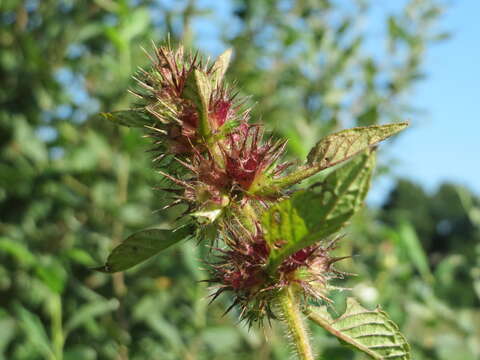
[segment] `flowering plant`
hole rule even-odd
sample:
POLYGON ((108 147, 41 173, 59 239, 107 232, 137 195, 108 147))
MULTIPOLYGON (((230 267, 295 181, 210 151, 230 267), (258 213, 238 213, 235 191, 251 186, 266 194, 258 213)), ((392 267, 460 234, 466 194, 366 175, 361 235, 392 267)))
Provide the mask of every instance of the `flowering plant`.
POLYGON ((331 252, 339 242, 338 232, 362 205, 368 189, 375 161, 375 148, 378 143, 405 128, 406 123, 354 128, 332 134, 320 140, 309 153, 305 163, 295 168, 291 162, 281 162, 287 141, 266 137, 262 125, 250 123, 250 111, 246 99, 225 83, 224 78, 232 51, 225 52, 214 62, 201 61, 197 55, 184 53, 183 48, 155 47, 151 57, 152 67, 137 74, 138 87, 131 92, 139 99, 136 107, 130 110, 104 113, 104 117, 121 125, 145 128, 152 140, 155 168, 166 180, 162 189, 172 197, 167 207, 185 204, 185 209, 173 230, 148 229, 135 233, 114 249, 103 266, 97 269, 109 273, 125 270, 157 254, 166 248, 186 238, 195 238, 210 244, 212 251, 207 261, 212 285, 212 300, 224 292, 232 293, 234 299, 231 308, 239 306, 241 319, 252 325, 274 320, 284 321, 299 359, 313 359, 305 319, 311 320, 347 344, 375 359, 410 359, 409 346, 397 327, 381 309, 367 310, 353 299, 348 299, 346 313, 334 320, 325 308, 329 303, 330 280, 347 275, 335 268, 335 263, 346 257, 334 257, 331 252), (297 187, 302 181, 330 167, 329 173, 318 183, 303 189, 297 187))

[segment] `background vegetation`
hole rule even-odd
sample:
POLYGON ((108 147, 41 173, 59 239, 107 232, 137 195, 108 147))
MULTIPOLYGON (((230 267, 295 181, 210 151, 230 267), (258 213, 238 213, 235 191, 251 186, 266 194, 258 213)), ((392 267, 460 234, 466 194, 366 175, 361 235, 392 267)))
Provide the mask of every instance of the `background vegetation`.
MULTIPOLYGON (((243 0, 215 1, 3 0, 0 4, 0 258, 0 359, 64 359, 69 360, 112 359, 276 359, 288 359, 288 352, 277 327, 250 330, 237 324, 235 313, 221 317, 230 300, 224 297, 209 307, 201 260, 203 249, 192 242, 170 249, 168 253, 123 274, 111 276, 89 270, 102 262, 111 248, 136 229, 168 222, 175 213, 153 212, 163 205, 154 188, 160 176, 150 171, 147 141, 136 130, 116 127, 94 116, 99 112, 128 108, 132 100, 125 90, 132 85, 131 74, 147 61, 139 45, 148 49, 150 40, 164 41, 168 32, 174 42, 181 42, 215 55, 231 45, 236 53, 229 75, 256 104, 254 117, 266 122, 275 135, 288 137, 291 158, 303 157, 317 139, 331 131, 353 125, 366 125, 404 119, 416 111, 409 106, 410 89, 423 77, 422 60, 430 45, 446 36, 437 27, 443 9, 437 0, 402 1, 393 13, 379 13, 376 1, 345 2, 329 0, 267 1, 243 0)), ((339 253, 360 255, 342 265, 344 270, 359 274, 337 284, 349 288, 367 307, 381 303, 411 341, 415 359, 473 360, 480 358, 480 199, 456 184, 445 184, 432 194, 403 178, 379 208, 368 208, 352 222, 339 253)), ((319 355, 326 359, 361 359, 315 328, 314 333, 319 355)), ((380 176, 390 176, 385 158, 380 176)), ((335 292, 341 312, 343 291, 335 292)))

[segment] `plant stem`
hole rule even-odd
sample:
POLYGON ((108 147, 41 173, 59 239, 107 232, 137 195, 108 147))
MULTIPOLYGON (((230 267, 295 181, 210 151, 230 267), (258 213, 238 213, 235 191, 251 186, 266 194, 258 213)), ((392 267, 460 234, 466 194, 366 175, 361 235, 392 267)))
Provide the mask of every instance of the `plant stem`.
MULTIPOLYGON (((125 315, 124 302, 121 300, 125 297, 128 290, 126 286, 123 272, 120 272, 113 274, 113 287, 114 293, 120 303, 116 312, 121 329, 127 333, 129 332, 129 327, 127 319, 125 315)), ((118 207, 122 207, 128 200, 128 185, 129 179, 130 159, 129 155, 121 158, 117 171, 117 203, 118 207)), ((124 229, 124 223, 117 218, 115 218, 112 225, 112 238, 114 246, 118 246, 121 242, 124 229)), ((119 360, 129 360, 128 348, 121 337, 119 337, 118 341, 120 345, 118 357, 119 360)))
POLYGON ((51 352, 48 358, 50 360, 63 360, 63 350, 65 339, 65 335, 63 330, 62 321, 62 300, 60 294, 54 294, 51 299, 48 305, 51 321, 51 352))
POLYGON ((299 360, 314 360, 313 353, 310 344, 307 331, 306 329, 294 290, 290 287, 289 287, 281 291, 280 296, 280 304, 284 318, 283 318, 291 335, 298 354, 299 360))

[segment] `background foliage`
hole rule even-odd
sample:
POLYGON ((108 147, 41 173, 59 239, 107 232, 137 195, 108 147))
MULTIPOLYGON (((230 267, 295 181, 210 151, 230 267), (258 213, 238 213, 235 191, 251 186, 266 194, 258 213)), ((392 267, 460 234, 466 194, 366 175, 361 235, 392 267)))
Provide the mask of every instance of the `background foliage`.
MULTIPOLYGON (((275 135, 288 137, 291 158, 303 157, 317 139, 331 131, 353 125, 366 125, 406 119, 414 110, 409 105, 409 91, 422 77, 422 59, 430 44, 445 37, 436 26, 443 9, 436 0, 414 0, 400 4, 395 12, 379 15, 374 1, 347 2, 328 0, 275 1, 231 0, 219 3, 213 1, 3 0, 0 4, 0 274, 0 359, 283 359, 289 354, 276 326, 260 330, 237 326, 235 313, 221 317, 230 299, 224 298, 209 307, 200 257, 205 249, 190 242, 169 250, 166 254, 125 273, 112 276, 91 271, 121 239, 139 228, 168 223, 175 213, 153 212, 163 205, 154 188, 159 176, 150 170, 147 143, 138 130, 116 127, 94 116, 99 112, 127 108, 133 99, 124 91, 132 84, 130 75, 147 60, 139 45, 149 48, 149 40, 162 41, 169 32, 173 42, 179 41, 216 55, 231 45, 236 53, 229 76, 237 81, 243 93, 253 95, 255 118, 264 120, 275 135)), ((349 287, 365 306, 381 303, 411 341, 415 359, 471 360, 480 358, 480 201, 474 194, 454 184, 445 184, 432 195, 406 179, 399 181, 381 208, 367 208, 352 222, 339 254, 360 254, 342 267, 359 275, 337 285, 349 287)), ((315 343, 325 359, 352 359, 361 358, 315 329, 315 343)), ((334 293, 342 305, 343 292, 334 293)), ((389 174, 384 160, 383 174, 389 174)))

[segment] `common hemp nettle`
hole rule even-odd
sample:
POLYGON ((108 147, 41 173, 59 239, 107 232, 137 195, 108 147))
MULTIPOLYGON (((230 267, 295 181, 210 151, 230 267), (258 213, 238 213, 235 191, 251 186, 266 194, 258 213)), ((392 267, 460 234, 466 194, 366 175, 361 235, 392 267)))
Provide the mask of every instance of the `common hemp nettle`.
POLYGON ((287 140, 276 140, 266 135, 262 125, 250 122, 249 102, 223 80, 232 53, 229 49, 213 62, 201 60, 197 54, 186 53, 183 48, 154 47, 150 67, 136 74, 137 86, 132 92, 138 99, 135 107, 129 110, 101 114, 119 125, 144 128, 152 142, 153 166, 163 177, 161 190, 168 194, 169 206, 183 205, 184 211, 172 230, 152 228, 135 233, 114 249, 103 266, 97 270, 111 273, 125 270, 157 254, 168 247, 187 238, 200 240, 211 248, 207 260, 212 301, 222 293, 230 293, 233 301, 229 310, 237 307, 241 319, 251 325, 280 321, 284 323, 298 358, 304 360, 315 359, 310 344, 307 321, 320 326, 341 341, 375 359, 410 359, 409 345, 396 326, 380 308, 373 310, 364 309, 354 298, 348 298, 345 314, 334 319, 329 314, 331 280, 346 275, 335 268, 335 263, 343 259, 331 255, 340 238, 338 233, 361 206, 367 193, 375 162, 375 149, 377 144, 405 128, 407 122, 354 128, 331 134, 320 140, 309 153, 305 162, 298 166, 282 161, 287 140), (324 170, 336 166, 311 187, 299 187, 302 181, 324 170))

